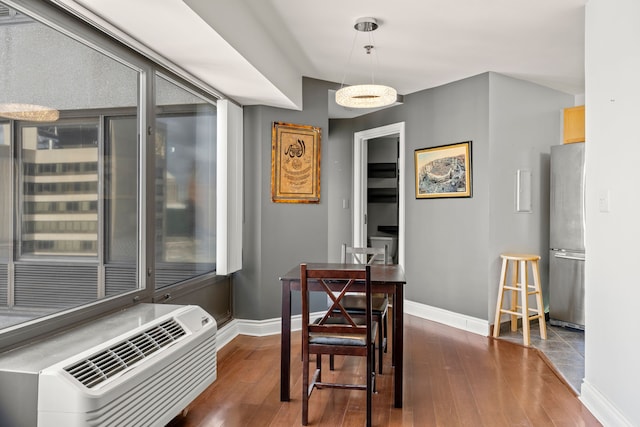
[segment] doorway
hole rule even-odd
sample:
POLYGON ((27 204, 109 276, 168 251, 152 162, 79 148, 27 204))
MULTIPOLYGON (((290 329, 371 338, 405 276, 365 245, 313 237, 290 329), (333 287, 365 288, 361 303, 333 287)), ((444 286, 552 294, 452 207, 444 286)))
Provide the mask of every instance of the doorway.
POLYGON ((354 197, 353 210, 354 214, 353 241, 354 246, 367 246, 369 234, 378 230, 368 230, 368 165, 369 161, 368 150, 369 141, 377 138, 397 136, 398 155, 397 160, 397 263, 404 266, 405 248, 405 158, 405 123, 401 122, 390 125, 361 131, 354 134, 354 197))

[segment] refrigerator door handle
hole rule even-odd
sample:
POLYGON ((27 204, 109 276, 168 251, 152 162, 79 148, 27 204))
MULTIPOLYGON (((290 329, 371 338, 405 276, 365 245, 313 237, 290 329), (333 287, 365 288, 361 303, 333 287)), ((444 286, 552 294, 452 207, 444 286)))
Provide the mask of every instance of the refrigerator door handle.
POLYGON ((554 253, 554 257, 564 259, 575 260, 584 261, 585 259, 586 258, 582 255, 570 255, 563 253, 554 253))
POLYGON ((582 231, 583 229, 582 236, 582 248, 586 250, 586 217, 587 213, 586 208, 586 164, 583 160, 582 165, 582 231))

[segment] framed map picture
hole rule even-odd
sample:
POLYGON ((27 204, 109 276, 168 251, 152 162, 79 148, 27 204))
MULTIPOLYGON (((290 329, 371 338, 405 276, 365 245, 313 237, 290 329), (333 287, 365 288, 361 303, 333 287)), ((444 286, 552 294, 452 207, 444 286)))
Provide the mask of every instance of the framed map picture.
POLYGON ((471 197, 471 141, 415 150, 415 184, 416 198, 436 198, 471 197))
POLYGON ((279 203, 320 203, 320 159, 321 129, 317 127, 284 123, 274 121, 272 129, 272 156, 271 185, 272 201, 279 203))

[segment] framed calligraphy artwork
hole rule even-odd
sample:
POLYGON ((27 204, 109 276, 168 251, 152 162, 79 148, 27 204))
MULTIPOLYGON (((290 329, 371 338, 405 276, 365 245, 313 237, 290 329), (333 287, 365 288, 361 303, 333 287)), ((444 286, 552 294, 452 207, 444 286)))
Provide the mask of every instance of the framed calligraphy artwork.
POLYGON ((279 203, 320 203, 320 159, 321 129, 317 127, 284 123, 274 121, 272 129, 272 162, 271 179, 272 201, 279 203))

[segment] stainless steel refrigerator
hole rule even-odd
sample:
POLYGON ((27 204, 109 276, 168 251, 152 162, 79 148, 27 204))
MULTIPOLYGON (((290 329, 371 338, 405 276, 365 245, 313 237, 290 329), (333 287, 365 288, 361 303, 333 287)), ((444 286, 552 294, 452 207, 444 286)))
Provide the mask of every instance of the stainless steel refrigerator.
POLYGON ((585 181, 584 143, 576 143, 551 146, 550 185, 550 229, 549 314, 551 324, 583 329, 585 324, 584 297, 585 246, 585 201, 584 197, 585 181))

